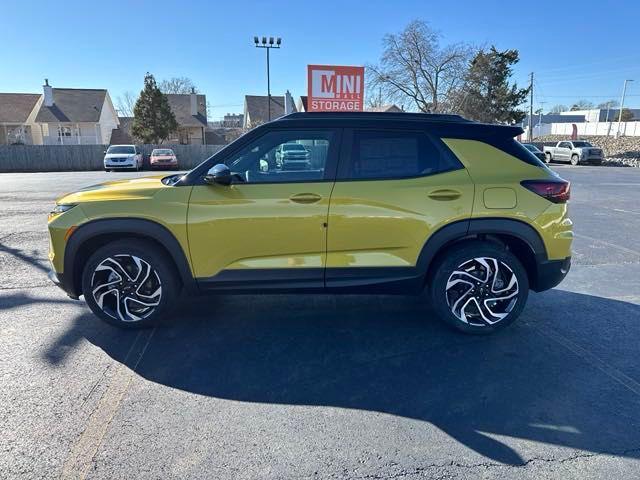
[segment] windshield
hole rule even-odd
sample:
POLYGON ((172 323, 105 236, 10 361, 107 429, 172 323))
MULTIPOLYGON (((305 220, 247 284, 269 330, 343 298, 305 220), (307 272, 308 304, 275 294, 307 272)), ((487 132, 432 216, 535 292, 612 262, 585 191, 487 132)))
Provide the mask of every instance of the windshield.
POLYGON ((170 149, 155 149, 152 151, 152 155, 173 155, 173 151, 170 149))
POLYGON ((107 149, 107 154, 135 154, 135 148, 132 146, 112 146, 107 149))
POLYGON ((579 147, 577 148, 584 147, 592 147, 592 146, 589 142, 583 141, 575 141, 577 142, 573 142, 574 147, 579 147))
POLYGON ((286 144, 284 145, 283 146, 283 150, 301 150, 299 151, 305 150, 305 147, 303 145, 297 144, 286 144))

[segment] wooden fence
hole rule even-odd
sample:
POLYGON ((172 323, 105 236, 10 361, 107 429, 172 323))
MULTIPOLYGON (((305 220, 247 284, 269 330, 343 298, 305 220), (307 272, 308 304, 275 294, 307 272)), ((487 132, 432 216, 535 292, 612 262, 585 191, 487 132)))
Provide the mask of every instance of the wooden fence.
MULTIPOLYGON (((100 170, 104 168, 103 162, 104 152, 108 146, 102 145, 0 145, 0 172, 31 172, 100 170)), ((140 145, 145 157, 145 164, 148 168, 148 157, 154 148, 172 148, 178 158, 179 169, 191 169, 224 147, 220 145, 140 145)))

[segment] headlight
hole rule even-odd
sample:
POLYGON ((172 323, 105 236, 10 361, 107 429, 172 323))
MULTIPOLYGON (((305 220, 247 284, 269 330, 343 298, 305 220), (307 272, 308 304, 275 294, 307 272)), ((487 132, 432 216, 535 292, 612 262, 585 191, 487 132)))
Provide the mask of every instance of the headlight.
POLYGON ((59 204, 55 206, 55 207, 49 214, 49 218, 51 218, 55 216, 63 213, 69 210, 75 206, 77 205, 75 204, 59 204))

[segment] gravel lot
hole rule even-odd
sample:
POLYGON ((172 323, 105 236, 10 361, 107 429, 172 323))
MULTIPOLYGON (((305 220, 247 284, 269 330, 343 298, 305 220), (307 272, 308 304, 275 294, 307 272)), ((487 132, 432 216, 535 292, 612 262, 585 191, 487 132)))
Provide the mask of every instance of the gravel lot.
POLYGON ((573 183, 572 215, 576 233, 573 270, 557 289, 532 295, 520 321, 502 333, 485 339, 454 334, 433 317, 421 298, 329 296, 237 296, 195 299, 184 303, 171 324, 143 332, 122 332, 95 319, 82 302, 72 301, 48 282, 46 215, 58 194, 99 181, 138 174, 93 172, 70 173, 0 174, 0 196, 4 210, 0 221, 0 478, 315 478, 637 478, 640 465, 640 169, 557 166, 557 170, 573 183))

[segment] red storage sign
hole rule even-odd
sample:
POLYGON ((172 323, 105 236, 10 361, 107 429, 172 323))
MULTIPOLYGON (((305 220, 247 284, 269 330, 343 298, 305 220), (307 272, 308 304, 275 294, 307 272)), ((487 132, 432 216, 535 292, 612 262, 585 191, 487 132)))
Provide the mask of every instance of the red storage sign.
POLYGON ((308 88, 307 111, 362 111, 364 100, 364 67, 350 66, 336 66, 308 65, 308 88))

